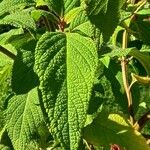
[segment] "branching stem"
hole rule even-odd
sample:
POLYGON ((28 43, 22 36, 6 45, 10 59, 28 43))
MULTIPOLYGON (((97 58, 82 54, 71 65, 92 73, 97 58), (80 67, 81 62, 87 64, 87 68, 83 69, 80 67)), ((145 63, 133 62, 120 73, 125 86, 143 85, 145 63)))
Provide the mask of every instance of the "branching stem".
MULTIPOLYGON (((122 57, 121 61, 122 73, 123 83, 127 97, 128 102, 128 106, 129 118, 132 125, 134 124, 134 115, 133 110, 132 97, 129 84, 128 80, 127 69, 128 60, 124 57, 122 57)), ((127 48, 127 42, 128 34, 126 30, 125 30, 123 34, 122 48, 124 49, 127 48)))
POLYGON ((15 55, 11 52, 5 48, 1 46, 0 47, 0 52, 1 52, 6 55, 10 58, 14 60, 15 60, 16 56, 17 55, 15 55))

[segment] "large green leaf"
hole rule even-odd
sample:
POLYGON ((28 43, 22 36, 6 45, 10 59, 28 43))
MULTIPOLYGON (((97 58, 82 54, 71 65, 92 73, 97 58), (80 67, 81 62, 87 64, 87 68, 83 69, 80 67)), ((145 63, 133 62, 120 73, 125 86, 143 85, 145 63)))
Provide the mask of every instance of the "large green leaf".
POLYGON ((47 33, 42 36, 38 43, 36 48, 35 63, 36 70, 40 80, 40 89, 42 93, 43 101, 49 118, 51 131, 55 139, 58 139, 62 144, 65 149, 70 150, 76 150, 78 146, 80 140, 81 134, 81 129, 84 125, 88 103, 90 97, 90 93, 93 81, 95 71, 97 63, 97 54, 95 45, 93 41, 89 38, 87 38, 75 33, 68 33, 66 34, 57 32, 59 33, 47 33))
POLYGON ((12 142, 13 146, 15 150, 25 150, 28 145, 29 144, 33 141, 31 140, 37 140, 40 135, 38 135, 38 130, 44 123, 43 115, 40 106, 39 101, 37 88, 36 88, 32 90, 27 94, 22 95, 14 96, 9 100, 8 105, 6 112, 6 121, 8 134, 12 142))
POLYGON ((112 144, 116 144, 123 149, 132 150, 148 150, 150 149, 148 145, 146 144, 146 140, 142 137, 140 133, 134 130, 125 118, 117 114, 110 114, 108 115, 105 111, 104 115, 103 113, 98 116, 93 122, 93 123, 89 125, 84 128, 84 137, 88 142, 97 146, 102 146, 106 148, 109 148, 112 144))
MULTIPOLYGON (((94 0, 92 2, 92 6, 95 5, 95 9, 93 13, 89 14, 89 18, 93 24, 94 24, 99 28, 100 28, 101 31, 103 35, 103 38, 104 42, 107 42, 117 26, 119 21, 119 12, 121 7, 122 7, 124 0, 106 0, 102 2, 101 0, 97 1, 96 0, 94 5, 93 2, 94 4, 94 0), (97 3, 100 4, 102 3, 104 6, 103 8, 102 5, 96 5, 97 3), (98 8, 96 7, 99 6, 98 8)), ((86 5, 88 6, 87 7, 91 8, 90 7, 90 3, 86 5)), ((88 10, 87 8, 87 12, 88 14, 88 10)))

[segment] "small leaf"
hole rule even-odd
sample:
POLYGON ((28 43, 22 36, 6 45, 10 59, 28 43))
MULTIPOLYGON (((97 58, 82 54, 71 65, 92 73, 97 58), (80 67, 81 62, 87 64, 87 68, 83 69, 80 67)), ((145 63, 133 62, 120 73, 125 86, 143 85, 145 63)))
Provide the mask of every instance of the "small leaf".
POLYGON ((137 48, 128 48, 124 49, 118 48, 114 49, 116 48, 112 48, 115 50, 113 50, 109 53, 104 54, 103 56, 108 57, 108 56, 112 58, 115 57, 120 57, 129 55, 129 53, 135 49, 137 48))
POLYGON ((85 23, 88 21, 88 17, 86 13, 87 12, 83 10, 82 9, 79 13, 73 20, 70 24, 69 29, 72 30, 85 23))
POLYGON ((111 144, 116 144, 123 149, 132 150, 148 150, 150 149, 148 145, 147 146, 146 141, 139 132, 135 131, 128 122, 125 118, 117 114, 109 114, 102 112, 104 113, 99 114, 99 116, 94 120, 92 124, 89 125, 84 128, 83 133, 85 140, 91 144, 98 146, 102 146, 105 148, 109 148, 111 144))
POLYGON ((110 57, 106 56, 102 58, 100 58, 100 60, 108 69, 110 61, 110 57))
POLYGON ((39 101, 37 88, 36 88, 34 89, 33 89, 27 94, 22 95, 14 96, 9 100, 8 105, 6 112, 6 120, 7 126, 6 128, 8 132, 8 134, 12 142, 14 149, 21 150, 26 150, 27 145, 33 140, 37 140, 38 138, 38 133, 37 129, 41 127, 40 126, 44 124, 44 120, 42 112, 40 106, 39 101))
POLYGON ((82 11, 82 8, 81 7, 77 7, 75 8, 74 8, 67 13, 64 17, 64 21, 68 24, 71 22, 72 22, 73 19, 78 15, 79 15, 80 11, 82 11))
POLYGON ((41 6, 47 5, 46 4, 45 0, 36 0, 36 7, 41 6))
POLYGON ((149 77, 145 77, 139 76, 133 73, 131 73, 132 81, 137 81, 144 84, 150 84, 150 78, 149 77))
POLYGON ((135 14, 142 15, 150 15, 150 9, 148 8, 144 8, 146 9, 142 9, 135 14))
POLYGON ((47 17, 52 21, 59 21, 59 20, 53 13, 43 10, 38 10, 40 9, 36 10, 33 10, 31 13, 32 18, 36 21, 37 21, 41 18, 40 17, 44 16, 47 17))
POLYGON ((40 81, 40 87, 45 108, 49 118, 51 132, 55 140, 59 140, 64 148, 65 149, 77 150, 81 136, 81 128, 84 126, 89 99, 95 72, 97 64, 97 55, 96 48, 94 42, 90 38, 84 37, 76 33, 68 33, 66 34, 57 32, 57 33, 50 32, 52 33, 45 33, 41 38, 37 44, 36 48, 35 59, 35 63, 36 71, 39 77, 40 81))
POLYGON ((112 58, 115 57, 120 57, 129 55, 134 57, 135 58, 142 64, 146 71, 149 76, 150 74, 150 66, 149 64, 150 60, 150 56, 143 53, 136 49, 137 48, 131 47, 133 48, 128 48, 124 49, 116 48, 116 50, 112 50, 110 53, 106 53, 106 54, 102 56, 106 57, 108 56, 112 58))

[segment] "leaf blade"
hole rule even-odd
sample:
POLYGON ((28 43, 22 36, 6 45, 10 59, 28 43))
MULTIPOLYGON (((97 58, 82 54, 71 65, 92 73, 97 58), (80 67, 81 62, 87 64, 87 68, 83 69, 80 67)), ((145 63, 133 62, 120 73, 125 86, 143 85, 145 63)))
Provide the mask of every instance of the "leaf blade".
POLYGON ((84 132, 84 138, 89 142, 95 145, 100 146, 108 147, 109 148, 111 144, 116 144, 120 146, 124 149, 124 148, 130 150, 135 149, 139 150, 143 149, 148 150, 150 149, 148 145, 146 144, 146 140, 142 137, 140 133, 134 130, 129 123, 123 116, 116 114, 110 114, 108 115, 105 111, 105 115, 103 111, 103 113, 99 114, 99 116, 94 120, 92 124, 85 127, 84 132), (107 127, 107 131, 106 129, 107 127), (103 121, 104 120, 106 121, 103 121))
POLYGON ((10 100, 8 104, 8 107, 6 111, 6 122, 7 126, 6 128, 8 132, 8 134, 11 140, 14 147, 14 149, 22 149, 22 150, 26 149, 26 148, 34 138, 36 139, 37 137, 34 137, 35 134, 40 126, 40 125, 44 124, 44 122, 43 115, 39 106, 39 101, 38 97, 37 88, 36 88, 32 90, 27 94, 15 96, 13 96, 10 100))
POLYGON ((93 79, 91 78, 94 76, 94 72, 96 65, 97 56, 95 44, 88 38, 83 37, 75 33, 67 33, 66 35, 63 33, 46 33, 40 40, 37 45, 36 52, 36 61, 35 65, 37 73, 40 79, 40 88, 42 92, 43 97, 43 101, 49 117, 50 124, 50 128, 53 135, 54 139, 58 139, 62 144, 64 148, 73 150, 77 149, 81 136, 81 129, 84 125, 87 106, 88 101, 93 79), (84 60, 88 58, 91 64, 87 64, 86 60, 84 60), (81 43, 83 40, 86 44, 81 43), (76 87, 79 87, 78 91, 77 91, 76 87), (86 43, 89 47, 91 48, 87 48, 86 43), (90 56, 93 54, 92 59, 90 56), (93 52, 90 52, 92 48, 93 52), (88 77, 91 77, 90 81, 88 77), (86 88, 88 84, 88 89, 86 88), (83 53, 81 56, 81 52, 83 53), (81 83, 77 82, 81 81, 81 83))

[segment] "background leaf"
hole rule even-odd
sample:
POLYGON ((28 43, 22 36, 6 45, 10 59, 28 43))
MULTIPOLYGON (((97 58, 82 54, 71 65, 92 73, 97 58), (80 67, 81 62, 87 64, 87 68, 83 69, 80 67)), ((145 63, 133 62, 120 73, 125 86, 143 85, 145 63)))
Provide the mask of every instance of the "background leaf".
POLYGON ((134 130, 129 124, 125 118, 117 114, 109 114, 102 112, 104 113, 99 114, 99 115, 93 122, 93 123, 84 128, 84 138, 90 143, 99 146, 105 146, 103 147, 108 148, 112 145, 110 144, 115 144, 119 145, 122 149, 133 150, 133 149, 140 150, 148 150, 150 149, 148 145, 146 144, 146 140, 142 137, 140 133, 134 130))
POLYGON ((14 45, 18 51, 17 54, 17 56, 14 62, 12 72, 12 77, 11 84, 13 92, 14 92, 17 94, 24 94, 28 92, 33 88, 37 86, 39 84, 37 75, 35 73, 33 69, 35 59, 34 56, 35 47, 37 42, 34 38, 29 35, 23 36, 21 35, 15 40, 13 42, 12 40, 12 45, 14 45), (15 42, 17 40, 16 44, 15 42))
MULTIPOLYGON (((119 22, 119 12, 124 2, 124 0, 114 0, 116 1, 111 0, 105 1, 107 0, 103 1, 103 2, 107 3, 103 6, 105 6, 102 10, 101 6, 102 5, 100 5, 98 13, 97 14, 97 10, 95 15, 95 12, 93 16, 92 14, 90 15, 89 13, 89 19, 90 19, 92 23, 96 25, 96 27, 100 28, 101 31, 103 36, 103 40, 104 42, 108 42, 108 41, 110 37, 113 33, 119 22)), ((97 7, 96 2, 100 2, 102 0, 96 1, 95 2, 95 7, 96 5, 97 7)), ((86 6, 90 8, 90 5, 88 5, 86 6)), ((93 0, 93 4, 94 2, 94 0, 93 0)))
POLYGON ((66 13, 67 13, 72 9, 77 6, 79 6, 80 2, 79 4, 80 0, 64 0, 66 1, 62 0, 54 0, 56 1, 52 0, 46 0, 46 1, 48 4, 49 8, 57 14, 63 17, 66 13))
POLYGON ((35 23, 33 19, 29 14, 28 12, 19 11, 14 13, 13 13, 9 15, 8 15, 5 17, 1 19, 0 20, 0 24, 7 24, 17 27, 21 27, 23 28, 35 30, 36 28, 36 27, 35 23))

